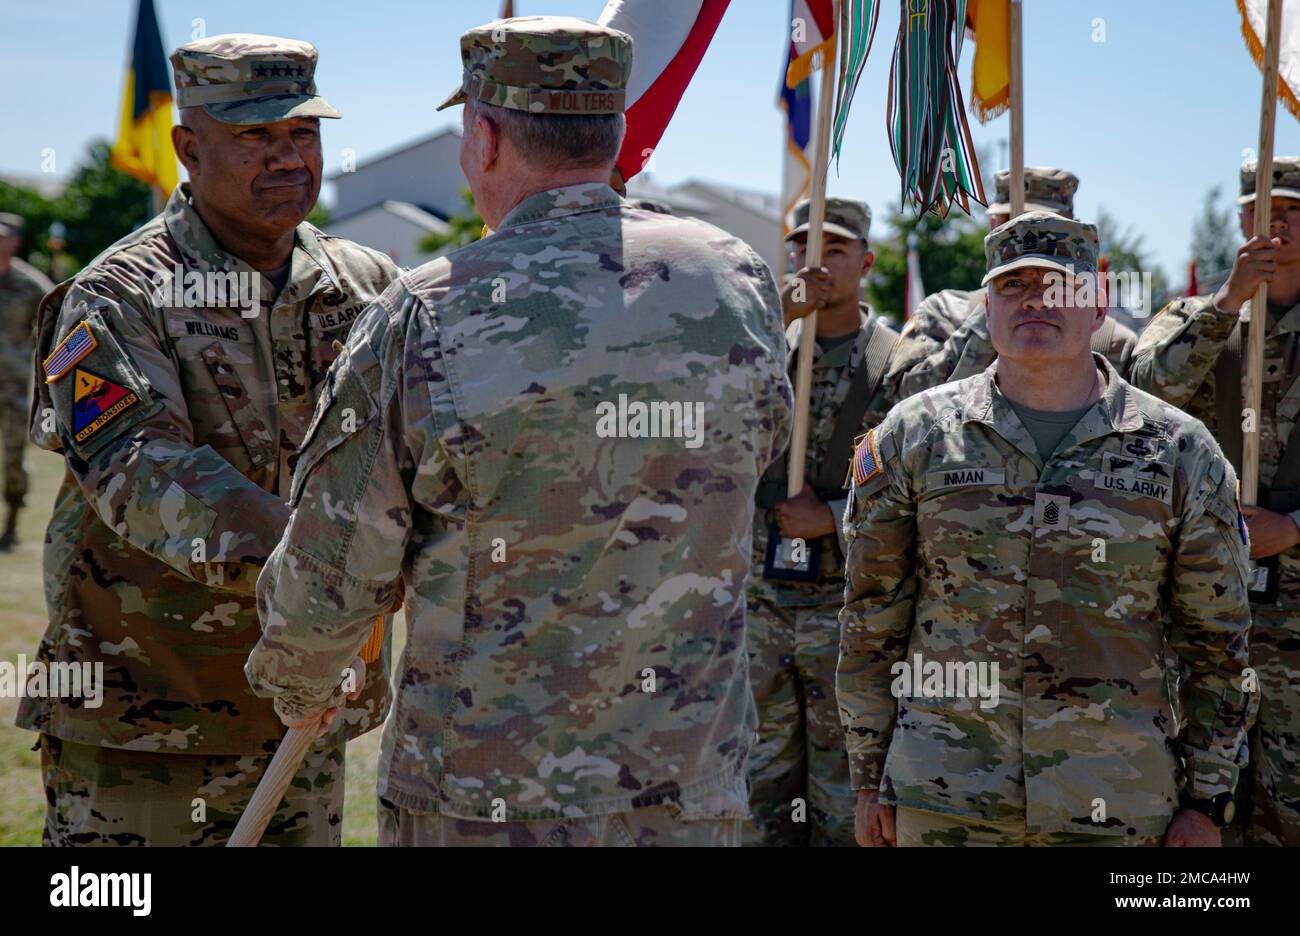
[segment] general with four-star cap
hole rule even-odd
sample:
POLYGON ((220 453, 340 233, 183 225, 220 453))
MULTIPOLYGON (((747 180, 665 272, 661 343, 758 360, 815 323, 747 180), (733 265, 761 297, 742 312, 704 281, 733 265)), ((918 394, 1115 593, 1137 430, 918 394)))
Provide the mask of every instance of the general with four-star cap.
MULTIPOLYGON (((23 699, 16 723, 39 734, 46 791, 45 842, 62 845, 219 845, 228 839, 285 729, 270 703, 251 693, 241 669, 260 632, 254 593, 256 578, 288 523, 290 482, 319 397, 330 393, 329 370, 355 318, 399 273, 389 257, 317 229, 304 221, 320 188, 321 156, 318 118, 340 116, 316 93, 314 45, 299 40, 242 34, 213 36, 183 45, 172 56, 181 120, 172 137, 191 179, 174 190, 160 214, 103 252, 41 305, 37 342, 38 399, 31 433, 40 446, 63 453, 68 471, 46 534, 44 569, 50 620, 36 656, 40 664, 103 667, 100 704, 49 696, 23 699)), ((313 745, 268 828, 267 844, 340 844, 345 741, 381 723, 388 709, 388 638, 380 608, 371 616, 366 685, 329 732, 313 745)))

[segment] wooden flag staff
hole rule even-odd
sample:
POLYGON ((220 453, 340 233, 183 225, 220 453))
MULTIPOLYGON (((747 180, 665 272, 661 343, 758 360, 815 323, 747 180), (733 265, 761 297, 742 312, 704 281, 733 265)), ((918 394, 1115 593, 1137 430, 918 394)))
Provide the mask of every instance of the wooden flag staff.
MULTIPOLYGON (((1254 236, 1268 236, 1271 222, 1271 196, 1275 122, 1279 74, 1281 20, 1284 0, 1269 0, 1263 74, 1263 91, 1260 112, 1260 131, 1256 178, 1255 217, 1254 236)), ((1262 379, 1265 333, 1267 329, 1267 282, 1261 282, 1251 303, 1247 347, 1247 390, 1245 404, 1247 412, 1253 415, 1254 431, 1244 433, 1242 454, 1241 497, 1244 504, 1257 504, 1260 445, 1259 421, 1262 398, 1262 379)))
MULTIPOLYGON (((805 266, 814 268, 820 265, 822 257, 827 173, 829 165, 829 146, 834 90, 834 72, 837 43, 829 43, 829 48, 822 52, 823 65, 819 91, 818 112, 814 143, 813 170, 805 266)), ((794 498, 802 492, 805 478, 805 465, 808 437, 812 363, 816 332, 817 312, 813 311, 801 320, 795 388, 795 417, 790 446, 787 497, 794 498)), ((838 0, 833 5, 833 22, 840 23, 838 0)))
POLYGON ((317 721, 287 730, 273 758, 242 815, 226 847, 256 847, 270 822, 274 816, 290 784, 302 763, 318 731, 321 722, 317 721))
POLYGON ((1025 193, 1024 172, 1024 120, 1022 30, 1022 0, 1011 0, 1009 5, 1010 59, 1010 78, 1009 101, 1011 135, 1010 148, 1010 218, 1014 219, 1024 212, 1025 193))

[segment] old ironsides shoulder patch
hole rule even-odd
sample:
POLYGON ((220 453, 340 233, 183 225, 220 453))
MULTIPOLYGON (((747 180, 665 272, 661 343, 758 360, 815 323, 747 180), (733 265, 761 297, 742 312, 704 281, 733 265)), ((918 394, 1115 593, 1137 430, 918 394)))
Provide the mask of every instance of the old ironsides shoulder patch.
POLYGON ((878 447, 875 438, 875 430, 871 429, 858 444, 853 461, 853 476, 855 485, 860 486, 880 472, 882 468, 878 447))
POLYGON ((83 359, 97 347, 97 341, 87 321, 83 320, 75 326, 43 362, 46 384, 51 383, 63 376, 79 361, 83 359))
POLYGON ((75 440, 80 443, 85 441, 128 408, 138 402, 137 394, 125 387, 82 368, 78 368, 75 375, 72 422, 72 429, 75 440))

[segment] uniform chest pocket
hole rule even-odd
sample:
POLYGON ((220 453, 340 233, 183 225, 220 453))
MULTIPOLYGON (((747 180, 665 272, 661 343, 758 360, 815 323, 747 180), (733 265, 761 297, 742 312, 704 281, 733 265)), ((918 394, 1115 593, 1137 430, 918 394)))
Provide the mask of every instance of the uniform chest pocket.
POLYGON ((917 536, 922 560, 934 574, 967 581, 989 574, 1000 575, 1022 565, 1029 544, 1028 535, 1014 531, 1016 523, 1025 512, 1025 497, 1007 486, 1005 465, 1001 463, 960 463, 929 468, 922 477, 923 486, 917 493, 917 536))
POLYGON ((217 342, 202 348, 200 353, 216 386, 226 411, 253 468, 260 469, 274 462, 276 457, 276 444, 270 430, 257 410, 258 404, 251 396, 223 346, 217 342))
POLYGON ((1071 510, 1070 527, 1075 543, 1065 572, 1073 587, 1080 590, 1074 599, 1102 609, 1105 616, 1119 620, 1144 619, 1157 612, 1160 590, 1167 577, 1173 549, 1172 543, 1174 486, 1173 465, 1107 453, 1091 472, 1084 472, 1075 488, 1077 499, 1071 510))

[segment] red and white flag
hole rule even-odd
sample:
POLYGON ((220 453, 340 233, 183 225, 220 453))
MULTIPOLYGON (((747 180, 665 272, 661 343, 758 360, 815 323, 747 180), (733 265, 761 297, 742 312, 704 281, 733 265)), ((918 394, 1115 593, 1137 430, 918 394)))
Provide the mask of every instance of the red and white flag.
POLYGON ((639 173, 649 161, 713 37, 730 0, 610 0, 597 21, 601 24, 627 33, 633 38, 633 58, 627 96, 627 132, 616 165, 625 182, 639 173))

